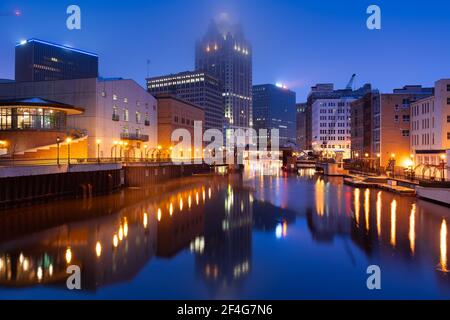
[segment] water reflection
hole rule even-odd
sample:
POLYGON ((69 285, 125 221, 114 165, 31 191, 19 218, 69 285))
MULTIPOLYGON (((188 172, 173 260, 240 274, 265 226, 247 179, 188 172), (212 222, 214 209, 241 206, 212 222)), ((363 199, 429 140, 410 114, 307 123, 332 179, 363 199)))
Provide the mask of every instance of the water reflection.
POLYGON ((396 245, 396 235, 397 211, 397 201, 395 200, 393 200, 391 204, 391 235, 390 242, 393 247, 397 246, 396 245))
MULTIPOLYGON (((270 297, 277 298, 277 288, 293 294, 312 289, 301 277, 291 275, 285 283, 278 281, 285 273, 310 267, 308 277, 324 277, 316 259, 329 259, 340 278, 346 279, 351 287, 356 268, 371 264, 393 266, 385 271, 398 283, 390 294, 400 291, 402 275, 407 271, 418 286, 439 292, 434 286, 443 287, 450 291, 450 280, 445 275, 448 271, 447 251, 448 239, 446 220, 450 217, 450 210, 433 204, 376 190, 352 188, 344 185, 341 178, 322 178, 304 171, 298 176, 266 176, 258 174, 225 177, 191 178, 152 188, 127 190, 117 194, 88 200, 61 201, 50 205, 44 204, 28 208, 10 210, 0 215, 0 285, 3 289, 26 288, 42 285, 64 290, 67 266, 73 264, 80 265, 83 273, 82 287, 94 293, 110 285, 135 281, 138 274, 163 263, 158 272, 145 273, 150 280, 148 291, 156 293, 169 289, 162 287, 161 281, 166 281, 173 294, 184 288, 184 281, 191 284, 189 297, 198 297, 198 292, 205 291, 208 298, 239 298, 250 290, 263 290, 270 297), (163 270, 179 270, 171 276, 161 277, 163 270), (349 261, 349 270, 342 267, 343 261, 349 261), (434 275, 421 281, 422 274, 434 275), (275 261, 271 256, 276 256, 284 262, 275 261)), ((337 288, 346 298, 346 288, 337 288)))
POLYGON ((448 272, 447 265, 447 225, 445 220, 444 219, 441 226, 440 235, 440 270, 443 272, 448 272))

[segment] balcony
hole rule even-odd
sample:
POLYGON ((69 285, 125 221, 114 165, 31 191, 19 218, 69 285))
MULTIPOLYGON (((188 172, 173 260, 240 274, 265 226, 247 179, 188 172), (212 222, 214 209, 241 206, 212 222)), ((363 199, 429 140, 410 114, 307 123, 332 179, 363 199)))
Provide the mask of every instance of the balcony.
POLYGON ((140 134, 122 133, 121 135, 121 139, 124 140, 134 141, 147 142, 149 141, 149 136, 147 135, 140 134))

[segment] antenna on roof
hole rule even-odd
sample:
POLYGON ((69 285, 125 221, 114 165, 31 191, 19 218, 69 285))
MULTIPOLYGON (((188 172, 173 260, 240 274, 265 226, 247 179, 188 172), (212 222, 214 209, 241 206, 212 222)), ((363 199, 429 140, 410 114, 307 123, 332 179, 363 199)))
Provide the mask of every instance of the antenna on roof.
POLYGON ((149 59, 147 59, 147 78, 151 77, 150 76, 150 68, 151 60, 149 59))

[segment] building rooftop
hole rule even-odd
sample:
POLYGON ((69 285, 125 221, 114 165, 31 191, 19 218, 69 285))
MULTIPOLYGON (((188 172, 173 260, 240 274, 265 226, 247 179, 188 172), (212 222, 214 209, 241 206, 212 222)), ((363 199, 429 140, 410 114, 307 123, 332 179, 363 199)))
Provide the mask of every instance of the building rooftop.
POLYGON ((98 55, 94 53, 74 48, 67 46, 54 43, 38 39, 33 38, 31 39, 22 41, 15 46, 17 47, 32 43, 37 43, 55 47, 58 48, 67 50, 75 52, 92 56, 97 57, 98 57, 98 55))
POLYGON ((81 114, 85 111, 83 108, 70 105, 50 100, 43 99, 38 97, 33 97, 31 98, 7 100, 0 100, 0 107, 25 107, 44 108, 48 108, 60 110, 65 112, 70 115, 76 115, 81 114))
POLYGON ((202 107, 185 100, 175 95, 168 93, 163 93, 161 94, 157 94, 154 96, 157 100, 168 99, 174 100, 186 104, 204 111, 204 110, 202 107))

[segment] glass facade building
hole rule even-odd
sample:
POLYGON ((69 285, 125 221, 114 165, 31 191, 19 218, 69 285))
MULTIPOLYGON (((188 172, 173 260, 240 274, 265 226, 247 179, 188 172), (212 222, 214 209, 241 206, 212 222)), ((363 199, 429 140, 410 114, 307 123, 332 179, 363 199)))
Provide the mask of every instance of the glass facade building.
POLYGON ((67 105, 37 98, 28 99, 13 101, 0 101, 0 131, 65 131, 66 127, 66 121, 67 115, 81 114, 84 110, 67 105))
POLYGON ((18 82, 61 80, 91 78, 98 78, 98 55, 80 50, 36 39, 26 40, 17 45, 15 49, 15 80, 18 82))
POLYGON ((296 145, 297 136, 296 133, 296 118, 297 114, 296 107, 296 93, 285 88, 270 84, 263 85, 258 85, 253 87, 253 107, 254 111, 253 116, 254 127, 258 133, 260 129, 279 129, 280 146, 291 146, 296 145))

